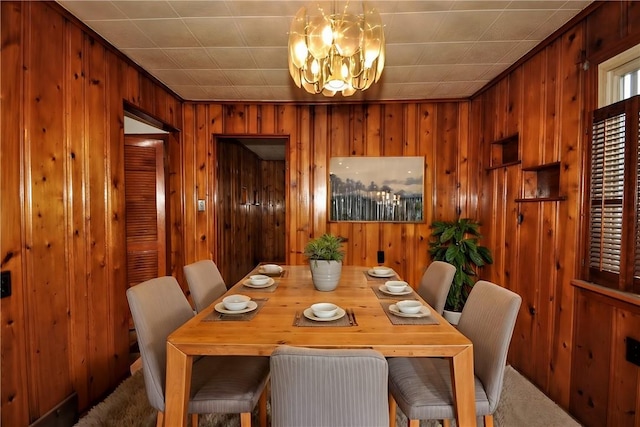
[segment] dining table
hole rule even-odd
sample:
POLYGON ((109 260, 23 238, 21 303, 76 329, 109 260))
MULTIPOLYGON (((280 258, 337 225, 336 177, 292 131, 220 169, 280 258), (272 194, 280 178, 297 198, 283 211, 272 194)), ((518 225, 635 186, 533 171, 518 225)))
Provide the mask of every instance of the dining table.
POLYGON ((458 427, 476 426, 473 356, 473 343, 433 309, 427 310, 427 317, 407 317, 394 314, 394 303, 402 299, 417 299, 430 308, 411 287, 402 295, 393 295, 384 291, 384 281, 401 279, 394 271, 392 277, 378 277, 370 267, 343 265, 339 283, 335 291, 323 292, 314 289, 309 265, 281 265, 279 271, 271 277, 268 287, 252 287, 248 277, 262 271, 261 264, 256 267, 218 299, 167 337, 165 426, 186 426, 192 365, 193 359, 200 356, 269 356, 280 345, 314 348, 357 349, 374 349, 388 357, 427 357, 450 358, 456 418, 458 427), (227 312, 221 305, 222 297, 234 294, 248 295, 253 302, 250 311, 236 314, 227 312), (324 321, 316 318, 309 310, 311 304, 328 301, 341 308, 339 319, 324 321))

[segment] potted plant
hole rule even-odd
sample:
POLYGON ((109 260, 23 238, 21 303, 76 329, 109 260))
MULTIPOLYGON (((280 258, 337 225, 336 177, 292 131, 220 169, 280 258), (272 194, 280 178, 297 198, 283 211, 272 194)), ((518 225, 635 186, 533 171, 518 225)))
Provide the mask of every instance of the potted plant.
POLYGON ((489 248, 477 244, 482 237, 479 231, 480 224, 475 220, 467 218, 460 218, 454 221, 436 221, 431 225, 432 231, 429 252, 433 260, 443 261, 456 266, 456 272, 445 305, 445 316, 452 324, 456 324, 463 307, 476 279, 478 267, 493 263, 492 255, 489 248))
POLYGON ((326 233, 319 237, 311 240, 305 245, 304 255, 308 258, 313 282, 317 290, 324 291, 331 291, 336 288, 340 279, 342 266, 342 261, 344 257, 344 252, 342 248, 343 238, 326 233))

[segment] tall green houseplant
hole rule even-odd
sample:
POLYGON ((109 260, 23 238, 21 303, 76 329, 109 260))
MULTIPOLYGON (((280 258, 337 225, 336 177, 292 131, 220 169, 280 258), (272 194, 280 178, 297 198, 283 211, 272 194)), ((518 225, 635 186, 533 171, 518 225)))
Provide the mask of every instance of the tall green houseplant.
POLYGON ((460 218, 454 221, 436 221, 431 225, 432 231, 429 252, 433 260, 443 261, 456 266, 456 272, 447 299, 446 310, 461 311, 477 276, 477 268, 494 262, 490 251, 487 247, 479 245, 479 241, 482 237, 479 230, 479 222, 469 218, 460 218))

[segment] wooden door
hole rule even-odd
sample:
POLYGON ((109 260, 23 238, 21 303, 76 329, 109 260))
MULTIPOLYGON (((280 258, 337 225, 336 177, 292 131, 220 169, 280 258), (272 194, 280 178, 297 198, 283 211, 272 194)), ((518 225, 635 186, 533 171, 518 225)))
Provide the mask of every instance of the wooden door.
POLYGON ((127 288, 152 278, 167 275, 167 243, 165 193, 164 136, 145 137, 125 135, 125 182, 126 226, 127 274, 127 288))

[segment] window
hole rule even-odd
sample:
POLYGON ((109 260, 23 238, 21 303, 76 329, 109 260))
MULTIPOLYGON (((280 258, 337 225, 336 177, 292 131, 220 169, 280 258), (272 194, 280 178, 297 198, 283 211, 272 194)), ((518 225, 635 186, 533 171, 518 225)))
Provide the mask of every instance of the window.
POLYGON ((640 293, 640 188, 638 176, 640 172, 639 136, 640 118, 640 96, 635 96, 594 111, 593 118, 590 175, 588 269, 589 280, 623 291, 640 293))
POLYGON ((632 48, 598 65, 598 106, 602 107, 631 97, 640 94, 640 45, 637 45, 632 48))

